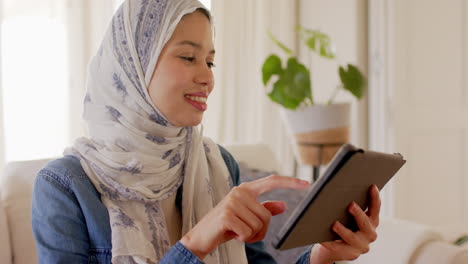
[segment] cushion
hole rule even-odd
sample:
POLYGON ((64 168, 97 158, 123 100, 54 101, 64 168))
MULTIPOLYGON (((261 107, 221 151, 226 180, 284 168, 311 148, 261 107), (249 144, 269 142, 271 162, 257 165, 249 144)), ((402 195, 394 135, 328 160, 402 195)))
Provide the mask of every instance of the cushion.
MULTIPOLYGON (((10 264, 11 262, 11 251, 9 235, 8 224, 6 214, 1 201, 0 199, 0 263, 6 264, 10 264)), ((0 196, 1 198, 1 193, 0 196)))
POLYGON ((7 220, 10 231, 10 239, 13 261, 14 264, 22 264, 37 263, 37 255, 35 245, 35 241, 32 234, 31 217, 31 205, 32 191, 35 177, 40 169, 45 166, 48 160, 35 160, 33 161, 12 162, 7 165, 0 184, 2 191, 0 199, 6 212, 7 220))
POLYGON ((435 241, 431 243, 426 243, 423 247, 418 250, 413 257, 414 261, 411 263, 418 264, 440 263, 451 264, 464 264, 468 263, 468 247, 464 247, 458 246, 448 243, 444 241, 435 241))
POLYGON ((267 144, 261 143, 257 143, 253 144, 233 144, 225 145, 225 147, 233 156, 237 162, 243 163, 251 168, 253 168, 265 171, 280 171, 280 164, 277 160, 275 154, 267 144))
MULTIPOLYGON (((275 249, 272 245, 274 236, 280 230, 291 214, 297 204, 301 201, 307 190, 300 190, 302 191, 287 189, 277 189, 261 195, 258 200, 261 202, 271 200, 279 200, 285 202, 288 208, 284 213, 275 216, 271 218, 269 229, 264 241, 267 250, 275 259, 279 263, 295 263, 297 259, 303 252, 307 250, 310 246, 303 247, 280 251, 275 249)), ((242 162, 239 162, 240 176, 240 182, 248 182, 268 176, 275 173, 272 171, 268 171, 256 169, 248 167, 246 163, 242 162)))

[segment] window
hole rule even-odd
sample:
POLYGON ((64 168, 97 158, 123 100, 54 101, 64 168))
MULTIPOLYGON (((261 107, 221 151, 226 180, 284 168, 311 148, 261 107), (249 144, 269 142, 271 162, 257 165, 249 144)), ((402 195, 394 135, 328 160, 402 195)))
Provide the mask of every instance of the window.
POLYGON ((5 161, 43 158, 60 155, 68 142, 67 120, 68 114, 68 57, 65 23, 63 18, 65 1, 30 1, 9 0, 11 1, 3 1, 3 17, 1 27, 1 68, 3 100, 3 110, 5 145, 5 161))

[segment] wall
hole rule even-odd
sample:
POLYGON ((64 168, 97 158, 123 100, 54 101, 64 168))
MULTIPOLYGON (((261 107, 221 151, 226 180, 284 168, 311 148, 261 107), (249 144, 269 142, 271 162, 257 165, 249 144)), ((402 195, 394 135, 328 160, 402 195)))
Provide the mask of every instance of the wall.
POLYGON ((391 101, 392 113, 391 118, 394 122, 394 146, 409 160, 395 185, 395 213, 397 217, 408 219, 439 227, 456 226, 465 226, 468 219, 468 182, 466 178, 468 170, 467 156, 468 152, 468 91, 468 74, 468 4, 462 0, 439 1, 435 0, 398 0, 387 6, 387 10, 390 15, 388 24, 392 29, 389 35, 389 44, 388 51, 393 59, 391 70, 393 74, 394 84, 390 89, 394 95, 391 101))
MULTIPOLYGON (((339 64, 352 63, 356 65, 367 75, 367 63, 368 59, 367 50, 367 1, 363 0, 350 0, 346 1, 334 0, 300 0, 300 6, 298 11, 300 25, 307 28, 317 29, 329 34, 335 45, 339 64)), ((317 102, 326 102, 339 82, 337 64, 334 62, 330 62, 317 57, 313 57, 312 83, 314 96, 317 102)), ((336 97, 337 101, 353 101, 352 112, 351 142, 359 146, 366 147, 368 146, 367 97, 358 102, 351 96, 344 92, 340 92, 338 96, 336 97)), ((300 56, 304 63, 308 61, 307 50, 303 45, 300 49, 300 56)))

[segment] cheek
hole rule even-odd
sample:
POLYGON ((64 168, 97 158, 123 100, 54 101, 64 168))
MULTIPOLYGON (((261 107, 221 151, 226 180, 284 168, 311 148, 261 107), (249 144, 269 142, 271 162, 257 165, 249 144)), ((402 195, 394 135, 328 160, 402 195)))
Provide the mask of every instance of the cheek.
POLYGON ((164 68, 159 73, 157 77, 160 79, 156 80, 162 85, 159 88, 166 93, 177 93, 182 92, 186 88, 189 83, 191 79, 191 74, 189 70, 186 65, 182 65, 179 63, 173 62, 175 63, 166 64, 164 68))
POLYGON ((171 116, 176 108, 177 109, 185 101, 184 94, 190 90, 190 72, 185 65, 181 65, 177 63, 167 63, 158 65, 158 68, 153 77, 149 89, 149 93, 152 100, 156 107, 166 115, 171 116))
POLYGON ((152 97, 153 101, 158 100, 160 96, 164 96, 166 94, 170 91, 170 87, 173 86, 173 78, 171 78, 171 72, 168 68, 166 64, 160 64, 156 70, 152 78, 149 89, 151 97, 152 97))

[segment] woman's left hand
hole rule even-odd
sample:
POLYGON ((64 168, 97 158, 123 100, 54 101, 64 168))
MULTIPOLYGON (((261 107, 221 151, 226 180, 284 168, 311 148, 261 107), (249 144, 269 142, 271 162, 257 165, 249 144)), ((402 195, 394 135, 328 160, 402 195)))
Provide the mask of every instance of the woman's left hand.
POLYGON ((369 190, 370 196, 370 202, 369 209, 365 212, 356 204, 353 202, 349 207, 349 211, 354 217, 360 230, 354 232, 344 226, 338 221, 332 226, 332 230, 338 234, 341 238, 341 240, 321 243, 314 246, 311 250, 310 264, 330 264, 336 261, 349 260, 356 260, 360 255, 368 252, 370 243, 374 242, 377 238, 376 229, 379 223, 379 215, 381 203, 377 186, 373 185, 369 190))

